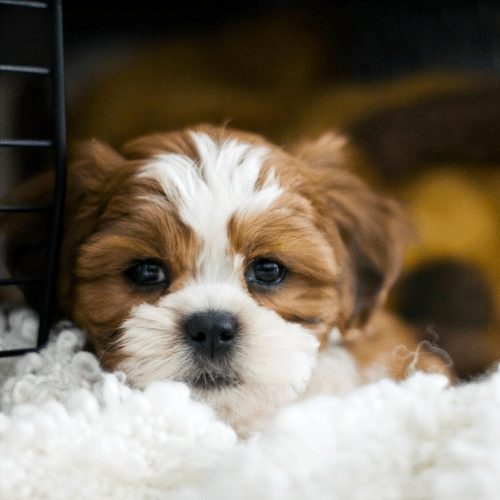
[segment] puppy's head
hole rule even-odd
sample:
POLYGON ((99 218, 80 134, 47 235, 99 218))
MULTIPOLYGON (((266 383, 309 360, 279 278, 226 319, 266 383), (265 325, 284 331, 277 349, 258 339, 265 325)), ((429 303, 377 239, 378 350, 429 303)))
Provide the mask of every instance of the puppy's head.
POLYGON ((287 152, 259 137, 225 129, 200 127, 188 131, 144 137, 127 144, 121 154, 95 141, 84 145, 71 167, 59 297, 63 309, 88 333, 91 342, 106 368, 124 371, 132 385, 142 386, 155 379, 172 379, 187 382, 193 390, 241 429, 279 405, 290 400, 305 388, 315 364, 318 347, 324 345, 331 328, 363 323, 380 303, 399 270, 401 220, 394 204, 378 196, 341 167, 350 161, 342 138, 330 135, 287 152))

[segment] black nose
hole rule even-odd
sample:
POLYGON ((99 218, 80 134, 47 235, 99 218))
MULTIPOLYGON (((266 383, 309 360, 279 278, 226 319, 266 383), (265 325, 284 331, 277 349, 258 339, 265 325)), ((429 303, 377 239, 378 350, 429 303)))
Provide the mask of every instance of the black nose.
POLYGON ((224 354, 229 353, 233 346, 235 337, 239 330, 239 325, 235 316, 229 312, 213 310, 202 311, 195 313, 186 318, 183 325, 186 338, 191 346, 201 355, 214 359, 224 354))

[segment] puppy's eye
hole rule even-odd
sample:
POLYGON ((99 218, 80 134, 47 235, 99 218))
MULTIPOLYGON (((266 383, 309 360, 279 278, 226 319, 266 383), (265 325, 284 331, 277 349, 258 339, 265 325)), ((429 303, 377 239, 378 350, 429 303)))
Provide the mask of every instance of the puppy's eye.
POLYGON ((268 259, 258 259, 250 264, 245 273, 245 278, 249 284, 255 284, 267 286, 274 286, 281 283, 286 274, 286 268, 279 263, 268 259))
POLYGON ((136 262, 124 272, 127 279, 136 285, 141 286, 151 286, 166 285, 168 282, 168 274, 163 265, 152 259, 148 259, 136 262))

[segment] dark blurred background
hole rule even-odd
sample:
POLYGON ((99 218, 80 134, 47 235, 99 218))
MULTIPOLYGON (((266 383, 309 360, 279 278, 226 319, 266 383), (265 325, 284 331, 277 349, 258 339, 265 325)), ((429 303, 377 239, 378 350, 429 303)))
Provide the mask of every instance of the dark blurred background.
MULTIPOLYGON (((438 0, 430 2, 350 0, 345 2, 268 0, 227 4, 214 2, 108 1, 65 1, 64 5, 68 125, 69 141, 96 137, 118 148, 128 139, 148 132, 178 128, 202 121, 225 123, 254 131, 282 143, 316 135, 333 127, 348 135, 366 160, 359 173, 370 182, 404 202, 421 238, 409 249, 404 276, 390 304, 419 330, 422 337, 437 341, 454 355, 464 376, 475 373, 500 355, 499 307, 500 292, 500 2, 491 0, 461 1, 438 0)), ((1 74, 0 79, 0 137, 45 138, 51 131, 50 97, 45 79, 1 74)), ((0 6, 0 64, 51 65, 50 32, 46 11, 0 6)), ((18 152, 0 148, 0 197, 8 193, 14 185, 51 163, 50 154, 32 150, 18 152)))

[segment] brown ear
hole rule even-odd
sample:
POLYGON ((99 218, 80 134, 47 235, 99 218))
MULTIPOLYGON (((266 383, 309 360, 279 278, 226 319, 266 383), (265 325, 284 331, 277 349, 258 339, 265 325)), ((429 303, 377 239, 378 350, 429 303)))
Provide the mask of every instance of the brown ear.
POLYGON ((114 174, 119 171, 118 167, 124 162, 124 158, 116 151, 108 145, 95 140, 78 143, 72 153, 70 162, 68 166, 68 177, 64 226, 64 234, 62 246, 58 290, 59 304, 64 312, 69 312, 73 301, 73 271, 77 252, 84 240, 96 230, 99 220, 108 203, 114 180, 114 174))
POLYGON ((372 311, 384 301, 390 288, 399 274, 404 247, 410 236, 409 225, 397 203, 376 193, 359 178, 346 170, 345 166, 352 166, 356 159, 356 152, 352 150, 343 137, 330 133, 313 142, 301 145, 294 152, 313 168, 314 189, 319 193, 320 202, 319 209, 330 232, 331 238, 340 238, 345 259, 345 277, 351 298, 350 313, 346 319, 348 326, 360 326, 368 320, 372 311))
MULTIPOLYGON (((59 305, 66 311, 65 304, 69 303, 71 290, 71 275, 76 249, 81 242, 94 228, 100 211, 105 201, 101 193, 113 169, 123 158, 109 147, 97 141, 91 141, 80 144, 76 149, 69 164, 64 226, 60 263, 58 291, 59 305)), ((5 237, 5 262, 12 277, 24 278, 42 275, 46 268, 47 252, 48 219, 46 214, 25 213, 5 215, 0 220, 0 228, 5 237)), ((53 173, 49 171, 34 177, 10 196, 8 202, 14 204, 51 204, 53 192, 53 173)), ((23 291, 29 304, 36 308, 37 292, 26 287, 23 291)))

